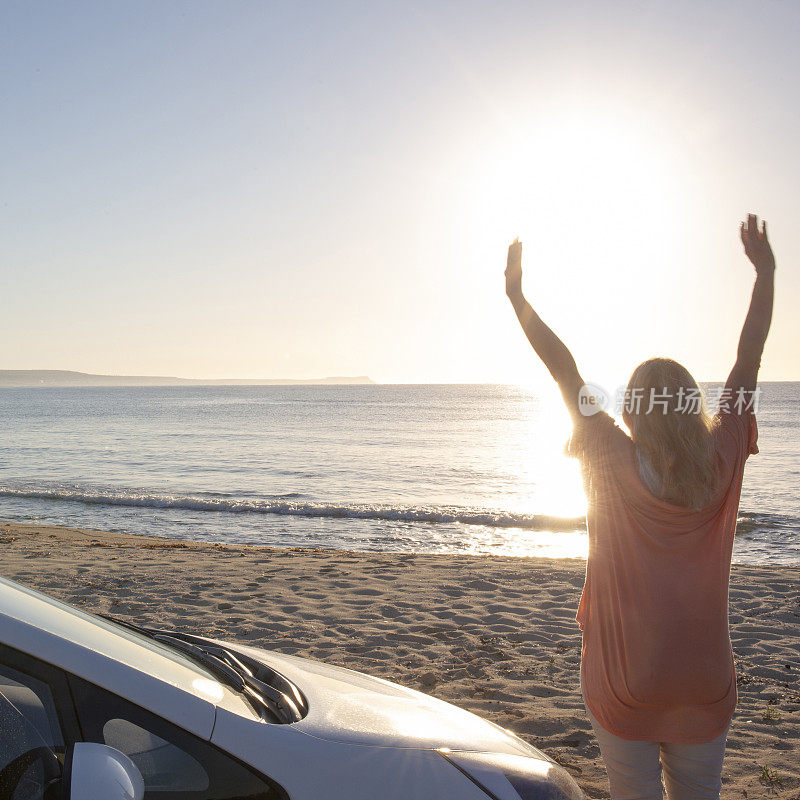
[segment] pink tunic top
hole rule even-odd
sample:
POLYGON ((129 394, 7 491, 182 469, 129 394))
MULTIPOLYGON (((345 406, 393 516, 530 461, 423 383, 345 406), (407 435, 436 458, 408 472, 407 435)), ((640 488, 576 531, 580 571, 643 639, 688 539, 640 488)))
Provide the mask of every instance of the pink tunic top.
POLYGON ((635 448, 630 438, 603 412, 580 420, 571 438, 570 452, 580 458, 588 502, 587 523, 589 547, 585 584, 576 617, 583 633, 581 668, 584 696, 589 709, 604 728, 623 739, 680 743, 702 743, 718 737, 728 726, 737 701, 736 680, 728 623, 728 587, 732 549, 744 467, 748 455, 758 452, 756 422, 752 411, 720 413, 714 433, 719 484, 709 504, 697 512, 660 500, 651 493, 640 476, 635 448))

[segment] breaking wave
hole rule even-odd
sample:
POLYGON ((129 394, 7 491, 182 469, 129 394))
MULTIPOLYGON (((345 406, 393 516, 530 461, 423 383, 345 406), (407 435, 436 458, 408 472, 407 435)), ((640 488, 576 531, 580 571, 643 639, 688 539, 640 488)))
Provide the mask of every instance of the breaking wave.
MULTIPOLYGON (((78 486, 18 486, 0 485, 0 497, 33 500, 70 502, 93 505, 176 510, 225 514, 253 514, 313 518, 351 519, 430 524, 457 524, 536 531, 586 531, 585 518, 516 513, 487 508, 428 505, 420 506, 322 502, 310 501, 303 494, 291 493, 262 498, 246 497, 209 493, 194 495, 172 494, 126 489, 91 488, 78 486)), ((790 515, 740 511, 737 524, 737 535, 750 537, 766 530, 796 534, 800 529, 800 519, 790 515)))
POLYGON ((572 531, 585 529, 585 518, 512 513, 490 509, 443 506, 392 506, 388 505, 314 502, 300 500, 301 495, 291 494, 265 498, 239 498, 228 495, 177 495, 113 489, 88 489, 80 487, 22 487, 0 486, 0 497, 34 500, 48 500, 100 505, 239 514, 255 514, 347 519, 354 519, 436 524, 459 524, 531 530, 572 531))

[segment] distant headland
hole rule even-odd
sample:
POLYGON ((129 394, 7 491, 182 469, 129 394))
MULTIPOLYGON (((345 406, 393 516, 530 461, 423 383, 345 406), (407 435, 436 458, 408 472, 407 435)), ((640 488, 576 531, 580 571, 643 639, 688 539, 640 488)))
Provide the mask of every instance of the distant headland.
POLYGON ((336 376, 307 379, 242 379, 238 378, 222 379, 198 379, 161 376, 133 376, 92 374, 66 370, 0 370, 0 387, 61 387, 142 386, 192 386, 225 385, 235 386, 298 385, 344 385, 375 384, 368 376, 336 376))

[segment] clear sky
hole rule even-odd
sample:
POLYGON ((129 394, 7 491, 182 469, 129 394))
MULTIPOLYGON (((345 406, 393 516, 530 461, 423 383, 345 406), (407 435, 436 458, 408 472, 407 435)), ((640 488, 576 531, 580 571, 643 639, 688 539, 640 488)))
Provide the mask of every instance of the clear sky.
POLYGON ((699 379, 723 379, 731 365, 753 277, 738 242, 738 222, 750 210, 767 218, 778 262, 776 316, 761 371, 764 379, 800 379, 800 146, 800 3, 792 2, 424 2, 105 2, 3 2, 0 30, 0 188, 1 368, 216 377, 296 377, 367 374, 379 381, 546 381, 502 292, 506 245, 515 236, 522 238, 526 293, 534 306, 572 348, 585 379, 616 387, 644 357, 665 354, 682 360, 699 379))

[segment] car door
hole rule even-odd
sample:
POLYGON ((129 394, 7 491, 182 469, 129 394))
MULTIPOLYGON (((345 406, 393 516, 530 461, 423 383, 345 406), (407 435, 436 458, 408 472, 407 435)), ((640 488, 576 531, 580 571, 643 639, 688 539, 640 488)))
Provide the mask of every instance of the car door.
POLYGON ((0 800, 61 800, 65 755, 73 742, 84 741, 105 744, 127 754, 143 774, 146 800, 288 800, 288 795, 278 784, 253 770, 209 743, 121 697, 19 651, 0 645, 0 800))
POLYGON ((126 754, 141 771, 145 786, 145 800, 217 800, 221 798, 241 800, 287 800, 288 796, 282 788, 265 776, 261 775, 209 743, 123 698, 75 676, 68 676, 69 684, 83 735, 83 740, 108 745, 126 754))

